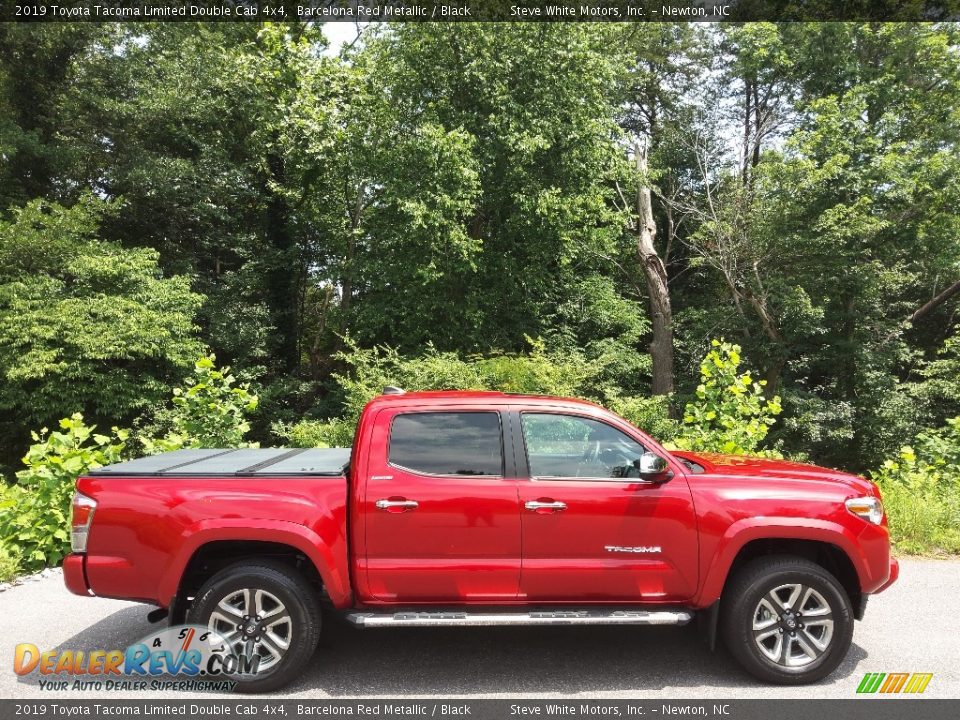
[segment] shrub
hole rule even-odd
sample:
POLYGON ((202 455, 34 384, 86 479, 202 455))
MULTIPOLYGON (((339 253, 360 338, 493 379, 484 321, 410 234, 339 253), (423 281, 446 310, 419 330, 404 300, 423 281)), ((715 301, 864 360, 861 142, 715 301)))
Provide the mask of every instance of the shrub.
POLYGON ((166 436, 161 439, 153 439, 143 433, 139 438, 148 454, 184 448, 234 448, 247 445, 245 437, 250 428, 247 415, 256 409, 259 399, 250 392, 247 384, 235 385, 236 380, 228 367, 217 369, 215 362, 216 358, 212 354, 196 360, 193 376, 185 380, 185 388, 174 388, 171 409, 161 413, 160 423, 169 427, 166 436))
POLYGON ((525 354, 497 353, 464 357, 430 347, 421 356, 409 357, 390 347, 359 348, 347 338, 347 351, 340 353, 337 359, 349 365, 349 371, 334 375, 344 398, 342 417, 330 420, 305 420, 294 424, 274 423, 272 431, 287 443, 299 447, 345 446, 351 444, 354 428, 365 404, 382 392, 386 385, 399 386, 409 391, 428 390, 485 390, 583 398, 619 408, 648 432, 664 431, 663 437, 672 435, 676 430, 668 417, 668 398, 620 397, 608 388, 608 377, 617 361, 615 354, 601 352, 592 358, 577 350, 549 350, 543 340, 529 339, 531 350, 525 354))
POLYGON ((19 553, 4 542, 0 541, 0 582, 6 582, 14 578, 21 573, 21 567, 19 553))
POLYGON ((892 537, 898 548, 905 552, 923 553, 933 551, 960 552, 960 416, 947 421, 945 427, 935 431, 929 430, 917 435, 913 444, 901 448, 898 458, 886 460, 881 467, 870 475, 882 490, 892 537))
POLYGON ((696 400, 686 404, 680 434, 673 442, 677 448, 703 452, 717 452, 731 454, 777 454, 770 451, 761 451, 760 447, 776 417, 782 411, 779 395, 765 400, 762 389, 766 381, 754 381, 750 372, 738 373, 741 360, 740 346, 713 339, 713 348, 700 364, 701 381, 696 390, 696 400))
POLYGON ((60 432, 50 432, 45 428, 31 435, 35 441, 23 459, 26 468, 17 473, 17 485, 5 487, 0 505, 0 541, 8 548, 14 548, 24 571, 32 571, 57 564, 69 550, 70 505, 77 477, 92 469, 120 460, 128 432, 114 428, 110 436, 95 433, 95 427, 86 425, 81 414, 60 420, 60 432))
POLYGON ((277 423, 271 427, 274 434, 283 439, 285 444, 297 448, 314 448, 347 447, 352 445, 355 426, 342 418, 325 421, 308 420, 293 424, 277 423))

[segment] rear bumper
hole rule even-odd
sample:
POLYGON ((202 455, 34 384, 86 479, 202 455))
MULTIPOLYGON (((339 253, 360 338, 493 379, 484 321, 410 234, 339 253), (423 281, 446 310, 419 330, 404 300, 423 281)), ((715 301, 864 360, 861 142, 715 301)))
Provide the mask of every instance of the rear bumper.
POLYGON ((893 557, 890 557, 889 562, 889 574, 887 580, 878 588, 874 590, 872 594, 876 594, 882 592, 891 586, 899 578, 899 563, 897 559, 893 557))
POLYGON ((85 554, 70 554, 63 560, 63 567, 64 581, 67 588, 73 594, 84 596, 92 596, 93 594, 89 587, 86 576, 85 567, 85 554))

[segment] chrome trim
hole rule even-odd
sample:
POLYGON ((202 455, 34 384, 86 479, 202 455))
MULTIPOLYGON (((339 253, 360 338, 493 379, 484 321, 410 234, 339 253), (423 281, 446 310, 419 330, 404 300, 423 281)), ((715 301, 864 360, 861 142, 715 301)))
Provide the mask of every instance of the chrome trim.
POLYGON ((541 509, 552 509, 558 511, 562 511, 567 509, 566 503, 558 501, 550 502, 529 501, 525 503, 525 508, 530 511, 535 511, 541 509))
POLYGON ((386 499, 381 499, 376 501, 375 506, 379 509, 383 510, 396 507, 410 510, 415 509, 420 505, 417 501, 409 500, 403 500, 393 501, 386 499))
POLYGON ((516 612, 480 612, 476 613, 455 611, 414 611, 390 613, 353 612, 345 614, 348 621, 360 627, 427 627, 541 625, 685 625, 693 619, 693 613, 688 611, 604 610, 569 610, 516 612))

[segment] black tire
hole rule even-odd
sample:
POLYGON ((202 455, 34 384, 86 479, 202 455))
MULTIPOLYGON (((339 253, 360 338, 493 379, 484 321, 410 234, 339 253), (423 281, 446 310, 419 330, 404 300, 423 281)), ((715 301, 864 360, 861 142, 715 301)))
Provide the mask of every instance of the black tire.
MULTIPOLYGON (((310 586, 297 571, 283 564, 264 560, 234 564, 220 571, 206 582, 198 592, 188 614, 188 622, 210 628, 224 635, 223 624, 228 614, 222 611, 221 600, 232 606, 235 597, 239 608, 244 608, 252 601, 256 607, 267 607, 274 617, 282 617, 276 629, 289 644, 285 649, 269 640, 266 630, 256 630, 264 645, 256 644, 256 654, 263 654, 261 666, 270 663, 268 668, 254 674, 237 674, 228 677, 237 682, 236 692, 257 693, 272 691, 286 685, 302 673, 317 646, 321 627, 321 613, 316 590, 310 586), (211 616, 217 611, 217 616, 211 623, 211 616), (249 590, 252 594, 244 595, 243 590, 249 590), (264 649, 268 643, 271 649, 264 649)), ((239 620, 237 632, 248 624, 239 620)), ((263 628, 269 620, 262 620, 258 627, 263 628)))
POLYGON ((724 591, 721 608, 721 631, 728 649, 749 673, 765 682, 784 685, 801 685, 818 681, 833 672, 846 655, 851 644, 854 620, 851 602, 846 592, 834 576, 817 564, 795 556, 768 556, 750 562, 738 571, 724 591))

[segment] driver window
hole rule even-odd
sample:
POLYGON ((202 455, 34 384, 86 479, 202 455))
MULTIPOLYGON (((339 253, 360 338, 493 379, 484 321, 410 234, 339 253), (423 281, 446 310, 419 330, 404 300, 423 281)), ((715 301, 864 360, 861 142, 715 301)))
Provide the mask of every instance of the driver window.
POLYGON ((644 447, 622 432, 604 423, 591 419, 571 415, 522 413, 521 422, 527 453, 531 477, 600 478, 639 478, 639 459, 645 451, 644 447))

